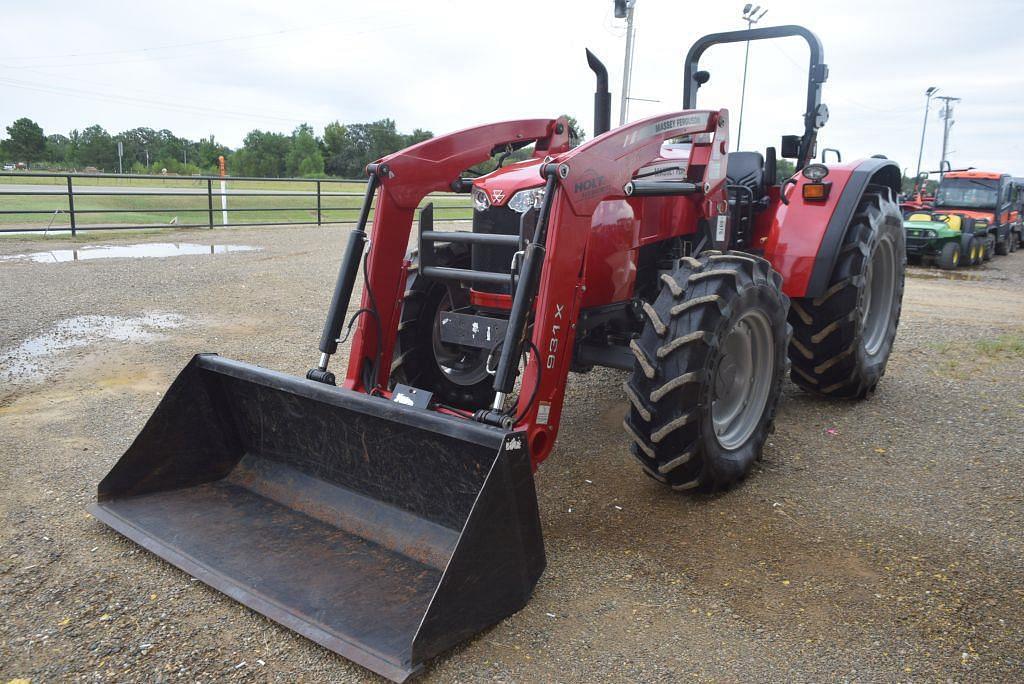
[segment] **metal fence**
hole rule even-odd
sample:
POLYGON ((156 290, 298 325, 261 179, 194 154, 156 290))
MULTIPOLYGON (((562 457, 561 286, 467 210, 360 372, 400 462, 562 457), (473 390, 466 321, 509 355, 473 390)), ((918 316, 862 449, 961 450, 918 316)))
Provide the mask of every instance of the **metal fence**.
MULTIPOLYGON (((70 230, 71 235, 88 230, 152 229, 157 228, 211 228, 227 226, 316 225, 355 223, 364 195, 365 179, 315 178, 281 178, 18 172, 1 171, 0 176, 0 233, 28 233, 70 230)), ((435 218, 446 221, 462 221, 471 219, 472 209, 467 195, 451 193, 433 193, 423 200, 434 204, 435 218)))

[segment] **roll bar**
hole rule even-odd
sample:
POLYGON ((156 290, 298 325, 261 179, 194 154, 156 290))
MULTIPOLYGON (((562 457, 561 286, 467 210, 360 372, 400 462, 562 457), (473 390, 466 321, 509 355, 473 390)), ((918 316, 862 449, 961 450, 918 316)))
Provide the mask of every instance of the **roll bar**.
POLYGON ((699 60, 706 50, 713 45, 797 36, 803 38, 808 44, 810 51, 806 108, 804 116, 804 131, 799 144, 797 157, 797 169, 802 168, 813 156, 817 132, 827 121, 828 109, 821 101, 821 89, 828 76, 828 68, 823 59, 823 47, 819 38, 807 28, 796 25, 781 26, 710 34, 698 39, 691 47, 685 59, 684 109, 696 109, 696 95, 701 85, 707 81, 707 76, 698 71, 699 60))

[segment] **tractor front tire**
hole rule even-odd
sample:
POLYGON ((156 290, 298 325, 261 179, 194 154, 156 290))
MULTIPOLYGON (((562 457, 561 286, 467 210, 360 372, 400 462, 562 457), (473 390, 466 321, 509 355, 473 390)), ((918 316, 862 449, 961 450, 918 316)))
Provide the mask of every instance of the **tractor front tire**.
MULTIPOLYGON (((488 407, 494 398, 493 377, 487 371, 487 354, 485 350, 460 349, 440 342, 439 313, 469 303, 452 301, 464 292, 443 281, 426 278, 419 271, 415 259, 407 279, 391 371, 392 386, 397 382, 432 392, 435 398, 442 403, 462 409, 473 410, 488 407)), ((470 256, 467 245, 453 243, 436 248, 439 265, 468 269, 470 256)))
POLYGON ((1001 256, 1007 256, 1010 252, 1010 243, 1012 234, 1008 234, 1006 238, 997 241, 995 245, 995 254, 1001 256))
POLYGON ((704 252, 699 258, 686 257, 673 274, 662 274, 662 290, 654 302, 642 305, 647 318, 641 333, 630 345, 636 360, 631 377, 624 387, 631 406, 623 425, 633 440, 630 449, 649 476, 677 490, 709 492, 725 488, 746 476, 772 430, 786 364, 786 349, 790 332, 786 319, 789 300, 781 291, 782 278, 765 259, 739 253, 704 252))
POLYGON ((952 270, 956 269, 960 262, 960 247, 958 243, 953 241, 949 241, 943 247, 936 261, 938 268, 945 270, 952 270))
POLYGON ((885 370, 900 319, 905 273, 905 240, 899 208, 888 196, 887 189, 871 186, 862 198, 839 251, 826 291, 819 296, 792 300, 789 319, 794 331, 789 353, 792 364, 791 377, 798 386, 813 393, 831 397, 864 398, 874 391, 885 370))
POLYGON ((984 240, 982 247, 982 261, 990 261, 993 257, 993 252, 996 244, 993 237, 990 236, 984 240))

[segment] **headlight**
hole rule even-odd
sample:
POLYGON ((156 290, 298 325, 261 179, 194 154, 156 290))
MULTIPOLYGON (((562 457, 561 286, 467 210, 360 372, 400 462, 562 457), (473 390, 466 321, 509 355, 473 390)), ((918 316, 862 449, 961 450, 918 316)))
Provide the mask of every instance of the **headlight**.
POLYGON ((472 196, 474 207, 477 211, 485 211, 490 207, 491 203, 487 193, 483 190, 479 188, 473 188, 472 196))
POLYGON ((543 186, 535 188, 519 191, 509 200, 507 206, 518 213, 524 213, 533 208, 539 208, 545 193, 545 188, 543 186))
POLYGON ((928 238, 933 238, 937 235, 936 231, 928 229, 922 231, 922 236, 928 238))
POLYGON ((813 182, 819 182, 829 174, 829 170, 824 164, 812 163, 814 164, 809 164, 802 169, 802 174, 809 180, 813 182))

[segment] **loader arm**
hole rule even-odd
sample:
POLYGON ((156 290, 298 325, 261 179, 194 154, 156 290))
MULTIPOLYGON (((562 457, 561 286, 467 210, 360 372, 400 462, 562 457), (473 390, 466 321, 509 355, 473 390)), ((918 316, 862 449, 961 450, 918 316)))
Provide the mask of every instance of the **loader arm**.
MULTIPOLYGON (((528 446, 534 468, 549 455, 556 436, 575 335, 575 324, 585 286, 582 275, 593 212, 602 201, 626 198, 639 185, 632 180, 637 171, 658 156, 663 141, 686 135, 695 136, 688 173, 683 184, 644 184, 644 193, 680 194, 678 190, 689 188, 701 206, 715 246, 724 247, 729 241, 725 179, 728 130, 726 111, 694 110, 656 116, 615 129, 571 150, 556 128, 562 120, 534 120, 481 127, 427 141, 380 160, 377 164, 381 187, 370 237, 367 277, 361 308, 377 306, 383 337, 379 347, 375 321, 366 315, 361 318, 351 348, 345 388, 366 392, 364 370, 381 355, 376 385, 386 389, 408 264, 404 257, 415 209, 428 192, 445 189, 464 169, 489 157, 494 147, 512 141, 536 139, 550 161, 537 167, 555 179, 556 189, 545 201, 548 233, 533 306, 531 343, 540 355, 531 354, 524 372, 521 394, 530 405, 518 408, 514 429, 529 431, 528 446)), ((509 357, 517 364, 523 332, 510 326, 505 346, 518 351, 509 357)))
POLYGON ((367 286, 363 292, 361 308, 376 308, 384 338, 379 341, 374 320, 362 317, 353 339, 344 387, 366 392, 363 380, 364 364, 373 363, 379 354, 383 360, 376 380, 379 386, 387 387, 391 359, 407 267, 405 256, 416 208, 430 192, 452 191, 452 185, 466 169, 489 159, 494 151, 507 145, 535 141, 538 153, 559 153, 569 149, 569 127, 565 118, 518 120, 476 127, 427 140, 378 160, 372 167, 378 171, 380 189, 369 238, 370 246, 367 262, 367 286))
POLYGON ((558 188, 549 199, 548 233, 534 313, 531 344, 540 354, 531 354, 523 375, 521 397, 535 397, 515 428, 527 431, 532 461, 535 467, 549 455, 557 434, 568 372, 571 364, 580 305, 586 286, 583 269, 594 211, 602 201, 625 198, 635 172, 657 156, 663 141, 685 135, 711 134, 709 141, 695 143, 686 181, 664 183, 665 195, 695 186, 695 200, 702 204, 705 217, 718 228, 715 244, 723 247, 728 241, 724 159, 728 149, 727 112, 697 110, 652 117, 608 132, 573 150, 554 157, 551 163, 540 166, 542 172, 555 170, 558 188))

